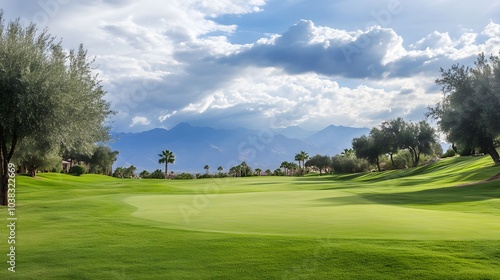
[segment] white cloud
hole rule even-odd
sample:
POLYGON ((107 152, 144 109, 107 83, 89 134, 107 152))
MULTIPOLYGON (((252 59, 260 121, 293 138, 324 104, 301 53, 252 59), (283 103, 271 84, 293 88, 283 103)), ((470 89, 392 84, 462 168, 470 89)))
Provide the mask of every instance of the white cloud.
MULTIPOLYGON (((491 5, 475 17, 461 17, 459 31, 451 29, 448 21, 456 17, 453 13, 464 13, 462 8, 477 5, 446 1, 424 1, 426 6, 432 5, 428 17, 423 11, 422 4, 404 3, 402 13, 391 17, 388 23, 361 29, 373 20, 368 10, 363 11, 361 3, 376 11, 387 7, 373 2, 342 2, 333 7, 356 8, 357 22, 353 18, 341 26, 328 23, 336 17, 315 21, 281 22, 282 18, 300 18, 300 11, 288 17, 275 10, 270 12, 274 23, 289 27, 274 33, 268 30, 271 21, 261 23, 245 17, 257 13, 263 14, 272 7, 263 0, 219 0, 125 1, 93 0, 89 1, 67 1, 48 21, 51 33, 63 38, 65 47, 74 48, 83 42, 90 55, 95 55, 99 74, 108 93, 106 98, 119 113, 114 119, 114 130, 139 130, 162 126, 170 127, 183 120, 197 125, 263 127, 272 124, 289 125, 301 125, 318 128, 331 124, 359 126, 372 126, 390 117, 405 116, 413 118, 427 106, 439 101, 440 95, 433 82, 438 75, 440 67, 448 67, 455 63, 465 63, 470 65, 479 52, 498 53, 500 44, 500 25, 495 23, 498 4, 491 5), (245 23, 247 30, 263 34, 251 44, 241 45, 232 42, 234 36, 244 33, 241 29, 245 23), (408 40, 414 33, 402 32, 412 26, 429 28, 432 23, 434 29, 428 34, 415 33, 421 38, 408 40), (478 28, 478 17, 494 19, 478 28), (442 11, 442 19, 431 14, 431 10, 442 11), (359 20, 364 12, 368 16, 359 20), (449 6, 449 11, 442 9, 449 6)), ((42 9, 26 0, 19 0, 5 5, 12 16, 30 18, 42 9)))
POLYGON ((137 126, 137 125, 141 125, 145 126, 150 124, 151 123, 147 117, 139 116, 135 116, 132 120, 132 124, 131 122, 130 127, 137 126))

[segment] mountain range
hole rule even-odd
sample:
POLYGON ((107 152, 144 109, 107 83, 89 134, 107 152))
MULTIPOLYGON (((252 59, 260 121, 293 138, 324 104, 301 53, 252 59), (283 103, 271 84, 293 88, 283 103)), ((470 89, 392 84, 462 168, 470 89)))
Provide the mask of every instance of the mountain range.
POLYGON ((112 133, 113 140, 110 144, 111 148, 120 152, 114 167, 122 166, 126 167, 132 165, 136 166, 138 172, 145 170, 152 171, 156 169, 164 169, 163 165, 158 163, 159 153, 163 150, 168 149, 173 152, 176 158, 175 164, 169 166, 169 170, 177 172, 205 173, 204 166, 209 164, 211 173, 217 172, 217 167, 222 166, 226 172, 232 166, 237 165, 244 161, 253 168, 268 169, 275 170, 284 161, 294 162, 295 154, 301 151, 305 151, 311 156, 316 154, 329 155, 335 155, 350 147, 353 138, 370 133, 368 128, 357 128, 331 125, 319 131, 306 130, 296 126, 282 129, 272 129, 255 130, 242 128, 232 129, 216 129, 208 127, 196 127, 186 123, 181 123, 168 130, 159 128, 147 131, 135 133, 112 133))

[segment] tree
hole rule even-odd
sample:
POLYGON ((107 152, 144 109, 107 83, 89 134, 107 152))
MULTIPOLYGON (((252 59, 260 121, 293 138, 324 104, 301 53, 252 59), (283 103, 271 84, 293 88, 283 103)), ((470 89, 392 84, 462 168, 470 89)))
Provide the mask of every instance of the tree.
POLYGON ((429 155, 433 153, 433 147, 436 142, 436 138, 435 131, 426 121, 422 121, 418 123, 407 123, 406 127, 403 131, 402 143, 403 147, 409 150, 413 163, 413 167, 417 167, 419 163, 421 154, 427 154, 429 155))
POLYGON ((301 166, 302 159, 300 154, 296 154, 294 158, 294 160, 298 162, 299 169, 301 166))
POLYGON ((345 149, 343 150, 345 151, 341 152, 341 156, 346 157, 355 157, 355 153, 353 149, 352 148, 350 149, 345 149))
POLYGON ((217 169, 220 175, 221 173, 222 175, 222 173, 224 169, 222 166, 219 166, 217 169))
POLYGON ((290 164, 289 162, 285 161, 283 161, 280 166, 280 168, 283 168, 284 170, 284 172, 283 172, 285 176, 288 176, 288 171, 290 164))
POLYGON ((252 173, 252 169, 245 161, 240 164, 241 177, 246 177, 250 174, 252 173))
POLYGON ((309 159, 305 164, 306 167, 316 167, 320 170, 320 175, 322 175, 324 170, 326 174, 327 167, 328 168, 332 163, 331 158, 328 156, 324 156, 317 154, 309 159))
POLYGON ((304 151, 301 151, 301 152, 295 155, 295 161, 298 161, 298 168, 301 169, 301 175, 303 175, 305 166, 305 160, 309 159, 309 155, 304 151), (301 164, 302 162, 302 166, 301 164))
POLYGON ((375 164, 379 172, 381 171, 380 164, 380 160, 379 156, 385 153, 385 149, 383 139, 381 131, 377 128, 373 128, 370 132, 369 136, 364 135, 358 138, 354 138, 352 144, 354 150, 357 158, 364 158, 368 160, 371 164, 375 164))
POLYGON ((114 169, 116 170, 114 171, 112 176, 118 178, 124 178, 124 176, 126 168, 122 167, 118 167, 114 169))
POLYGON ((88 163, 90 164, 90 172, 93 173, 107 175, 111 175, 112 166, 117 159, 119 152, 117 151, 112 151, 109 146, 99 145, 101 146, 97 146, 88 163))
POLYGON ((296 172, 299 168, 299 166, 293 162, 290 162, 288 166, 288 170, 291 170, 291 174, 289 175, 293 176, 296 175, 296 172))
POLYGON ((70 168, 69 173, 76 176, 80 176, 86 173, 86 168, 84 166, 80 165, 75 165, 70 168))
POLYGON ((262 169, 258 168, 255 169, 255 174, 258 176, 260 176, 262 171, 262 169))
POLYGON ((160 169, 157 169, 151 173, 149 177, 151 179, 165 179, 166 177, 164 172, 160 169))
POLYGON ((435 82, 442 87, 443 95, 443 100, 434 107, 429 109, 428 115, 437 120, 440 128, 447 136, 447 140, 462 146, 461 150, 473 149, 479 147, 481 151, 488 154, 496 164, 500 164, 500 157, 495 146, 495 140, 500 134, 500 109, 500 57, 492 55, 489 60, 481 53, 477 59, 474 67, 467 67, 457 64, 446 70, 441 69, 441 78, 435 82))
POLYGON ((12 160, 22 165, 27 169, 28 173, 31 177, 36 177, 37 171, 40 169, 49 169, 57 165, 61 164, 61 158, 58 153, 59 151, 53 144, 45 141, 32 139, 30 138, 26 138, 17 146, 19 147, 18 151, 15 155, 12 160))
POLYGON ((139 178, 140 177, 144 179, 149 178, 151 174, 148 172, 150 171, 144 170, 139 174, 139 178))
POLYGON ((401 118, 397 118, 397 119, 386 121, 382 123, 380 127, 385 144, 384 144, 386 152, 389 156, 391 161, 392 166, 394 169, 395 164, 393 156, 398 153, 399 150, 403 148, 403 139, 402 139, 404 131, 406 127, 406 122, 401 118))
POLYGON ((265 172, 265 173, 267 176, 271 176, 272 175, 272 171, 270 169, 266 169, 265 172))
POLYGON ((206 175, 209 175, 209 169, 210 169, 209 165, 205 165, 204 168, 206 172, 206 175))
POLYGON ((6 26, 3 15, 0 11, 0 173, 1 205, 7 205, 8 179, 8 165, 17 151, 18 146, 29 139, 43 141, 60 148, 85 150, 90 151, 96 142, 105 141, 109 138, 109 128, 104 125, 106 119, 112 114, 109 103, 103 99, 105 92, 95 74, 92 61, 87 59, 87 53, 81 44, 78 50, 71 50, 67 53, 60 42, 45 31, 39 32, 34 24, 24 27, 19 20, 9 22, 6 26))
POLYGON ((135 174, 134 174, 137 169, 134 165, 132 165, 130 166, 124 170, 123 175, 124 178, 134 178, 135 176, 135 174))
POLYGON ((171 153, 168 149, 163 151, 158 155, 160 158, 158 162, 159 162, 159 164, 165 163, 165 178, 168 178, 168 164, 170 163, 174 164, 175 162, 175 156, 172 151, 171 153))
POLYGON ((277 169, 275 169, 273 173, 274 176, 283 176, 285 175, 281 169, 279 168, 277 169))
POLYGON ((241 166, 239 165, 237 166, 232 166, 229 170, 229 174, 234 177, 239 177, 241 175, 240 168, 241 170, 241 166))
POLYGON ((354 173, 363 172, 369 169, 369 162, 365 159, 360 159, 355 156, 356 155, 350 156, 337 155, 331 158, 331 167, 335 172, 340 173, 354 173))

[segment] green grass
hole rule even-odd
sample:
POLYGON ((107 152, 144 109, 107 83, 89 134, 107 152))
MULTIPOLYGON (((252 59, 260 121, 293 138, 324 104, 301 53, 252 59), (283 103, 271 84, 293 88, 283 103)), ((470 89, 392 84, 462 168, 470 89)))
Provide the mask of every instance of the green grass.
MULTIPOLYGON (((500 180, 473 184, 500 173, 499 167, 491 165, 488 157, 473 158, 451 158, 420 168, 369 174, 313 176, 299 178, 267 177, 213 179, 182 181, 146 180, 123 180, 93 175, 77 177, 59 174, 42 174, 35 179, 24 176, 17 177, 17 198, 16 273, 8 273, 6 264, 8 249, 5 227, 0 231, 0 255, 5 256, 0 267, 0 279, 500 279, 500 180)), ((6 208, 1 208, 1 219, 7 224, 6 208)))

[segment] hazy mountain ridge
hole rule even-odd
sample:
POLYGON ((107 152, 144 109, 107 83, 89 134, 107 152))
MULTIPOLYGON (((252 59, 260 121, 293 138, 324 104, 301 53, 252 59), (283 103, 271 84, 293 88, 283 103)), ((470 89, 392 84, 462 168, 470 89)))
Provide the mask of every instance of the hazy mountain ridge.
POLYGON ((162 169, 163 165, 158 163, 158 154, 163 150, 168 149, 174 152, 177 161, 169 169, 176 172, 204 172, 203 167, 208 164, 212 173, 216 172, 218 166, 222 166, 226 172, 231 166, 245 161, 253 168, 269 169, 273 170, 279 167, 281 161, 293 161, 295 154, 303 150, 311 155, 322 154, 334 155, 339 153, 345 148, 351 148, 351 139, 368 133, 370 129, 338 126, 330 126, 317 132, 305 130, 299 127, 292 127, 279 130, 264 130, 260 131, 242 128, 232 129, 216 129, 208 127, 195 127, 185 123, 181 123, 169 130, 159 128, 137 133, 112 133, 114 141, 110 145, 112 149, 120 151, 118 159, 114 166, 122 166, 135 165, 138 171, 162 169))

